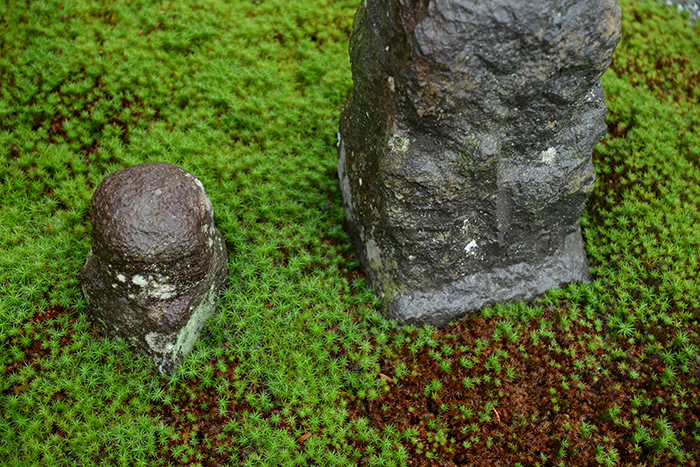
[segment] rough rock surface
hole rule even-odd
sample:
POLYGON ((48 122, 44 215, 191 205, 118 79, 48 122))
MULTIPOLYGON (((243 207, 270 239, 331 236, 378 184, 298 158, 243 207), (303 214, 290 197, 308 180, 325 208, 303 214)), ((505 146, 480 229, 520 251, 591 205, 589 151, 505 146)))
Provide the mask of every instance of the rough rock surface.
POLYGON ((89 257, 80 274, 83 291, 88 303, 88 315, 110 335, 127 339, 152 357, 161 373, 172 372, 178 363, 192 348, 204 324, 215 310, 220 290, 224 285, 228 272, 226 247, 221 234, 214 224, 212 205, 200 181, 183 169, 167 163, 146 163, 111 173, 100 184, 93 195, 91 219, 93 227, 89 257))
POLYGON ((498 302, 533 299, 550 288, 572 282, 591 280, 578 222, 596 180, 591 158, 593 146, 606 135, 606 106, 600 79, 620 38, 620 9, 615 0, 363 0, 356 13, 350 47, 354 91, 340 117, 338 169, 342 196, 350 233, 370 284, 383 299, 388 316, 404 323, 429 323, 440 326, 457 317, 498 302))

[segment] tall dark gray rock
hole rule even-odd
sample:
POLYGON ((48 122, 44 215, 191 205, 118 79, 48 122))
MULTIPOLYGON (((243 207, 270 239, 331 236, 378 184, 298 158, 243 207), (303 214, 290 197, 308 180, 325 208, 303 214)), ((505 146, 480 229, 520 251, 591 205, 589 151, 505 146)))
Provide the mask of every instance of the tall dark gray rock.
POLYGON ((89 316, 111 336, 119 336, 128 340, 151 357, 161 373, 172 372, 185 355, 191 350, 206 321, 215 311, 220 291, 224 286, 228 273, 227 250, 221 234, 214 224, 212 205, 200 181, 183 169, 167 163, 147 163, 108 174, 93 194, 91 218, 92 223, 91 248, 88 259, 80 273, 80 279, 87 302, 89 316))
POLYGON ((429 323, 440 326, 470 312, 500 302, 533 299, 551 288, 578 281, 589 281, 589 268, 580 232, 579 220, 594 186, 595 174, 591 159, 592 147, 606 135, 606 106, 600 79, 621 36, 620 9, 615 0, 363 0, 356 13, 350 47, 354 91, 340 117, 338 172, 347 222, 358 256, 372 286, 384 302, 388 316, 404 323, 429 323))

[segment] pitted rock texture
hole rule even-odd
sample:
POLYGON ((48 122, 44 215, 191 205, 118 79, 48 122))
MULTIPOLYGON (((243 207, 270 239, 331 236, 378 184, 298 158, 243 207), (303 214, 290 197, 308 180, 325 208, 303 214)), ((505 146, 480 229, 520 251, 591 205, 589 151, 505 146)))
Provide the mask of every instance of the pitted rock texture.
POLYGON ((228 273, 227 250, 220 231, 214 225, 212 205, 200 181, 183 169, 167 163, 146 163, 108 174, 93 194, 91 218, 92 225, 91 248, 87 261, 80 273, 81 285, 87 301, 89 316, 111 336, 119 336, 130 341, 153 358, 161 373, 172 372, 180 361, 192 348, 206 321, 214 312, 228 273))
POLYGON ((470 312, 499 302, 533 299, 550 288, 577 281, 589 281, 589 269, 578 224, 596 179, 591 157, 593 146, 606 135, 606 106, 600 79, 620 38, 621 11, 615 0, 363 0, 356 13, 350 47, 354 91, 340 117, 338 169, 343 202, 350 233, 370 284, 383 300, 389 317, 404 323, 429 323, 439 326, 470 312))

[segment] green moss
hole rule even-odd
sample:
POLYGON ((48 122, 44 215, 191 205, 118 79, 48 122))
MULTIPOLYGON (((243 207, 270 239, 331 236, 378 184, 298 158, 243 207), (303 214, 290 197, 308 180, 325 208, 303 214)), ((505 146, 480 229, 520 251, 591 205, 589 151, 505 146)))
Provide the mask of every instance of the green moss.
MULTIPOLYGON (((700 183, 700 33, 672 10, 651 2, 623 0, 623 39, 603 80, 608 106, 609 135, 593 154, 599 179, 582 223, 595 283, 551 292, 536 305, 514 304, 487 309, 479 319, 494 326, 475 341, 455 346, 450 337, 431 329, 397 329, 379 313, 378 300, 357 275, 357 263, 345 234, 335 171, 337 118, 352 89, 347 48, 356 1, 199 1, 191 5, 145 2, 48 1, 0 4, 0 372, 0 457, 10 465, 160 465, 204 462, 203 453, 236 465, 374 464, 401 465, 420 448, 427 459, 452 455, 447 447, 499 445, 498 439, 473 433, 497 418, 504 396, 532 357, 575 358, 570 380, 558 382, 554 413, 569 407, 559 392, 617 372, 654 387, 654 394, 621 395, 609 422, 636 439, 649 461, 680 460, 697 445, 698 427, 674 417, 698 401, 686 388, 695 386, 700 337, 699 229, 700 183), (162 377, 123 342, 100 338, 87 322, 76 274, 89 253, 89 205, 92 192, 106 174, 137 163, 171 161, 197 176, 205 184, 230 253, 230 281, 216 313, 190 355, 173 377, 162 377), (431 349, 456 349, 414 394, 438 400, 453 383, 472 392, 489 391, 492 402, 474 406, 467 394, 461 403, 481 419, 460 442, 451 441, 445 422, 428 429, 431 436, 404 442, 391 428, 381 429, 349 412, 378 401, 397 387, 378 376, 405 346, 412 359, 431 349), (668 414, 644 419, 643 410, 668 414), (521 349, 502 354, 499 345, 521 349)), ((620 456, 593 418, 553 437, 571 442, 601 463, 614 464, 620 456)), ((408 386, 420 374, 402 363, 394 379, 408 386)), ((561 440, 551 455, 573 455, 561 440)), ((542 419, 522 416, 524 426, 540 426, 542 419)), ((527 447, 511 438, 514 455, 527 447)))

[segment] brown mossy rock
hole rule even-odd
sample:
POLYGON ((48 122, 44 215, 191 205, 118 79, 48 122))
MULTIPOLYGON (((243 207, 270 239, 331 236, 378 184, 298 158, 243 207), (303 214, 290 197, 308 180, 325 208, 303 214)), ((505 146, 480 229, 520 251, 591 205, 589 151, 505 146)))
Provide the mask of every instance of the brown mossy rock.
POLYGON ((80 273, 81 285, 87 301, 87 311, 92 320, 103 328, 107 335, 125 338, 153 358, 161 373, 173 371, 179 362, 192 348, 206 321, 214 312, 228 273, 227 250, 221 233, 214 225, 212 205, 200 181, 183 169, 167 163, 146 163, 115 172, 106 176, 93 195, 91 217, 92 226, 91 249, 86 263, 80 273))
POLYGON ((340 117, 338 169, 344 208, 356 251, 372 287, 383 300, 388 316, 403 323, 429 323, 441 326, 472 311, 501 302, 532 299, 548 290, 571 282, 591 280, 579 225, 585 204, 594 187, 595 173, 591 158, 593 146, 606 135, 606 105, 600 80, 621 37, 620 9, 615 0, 482 0, 362 0, 355 17, 350 47, 354 91, 340 117))

